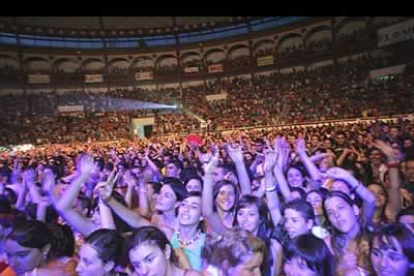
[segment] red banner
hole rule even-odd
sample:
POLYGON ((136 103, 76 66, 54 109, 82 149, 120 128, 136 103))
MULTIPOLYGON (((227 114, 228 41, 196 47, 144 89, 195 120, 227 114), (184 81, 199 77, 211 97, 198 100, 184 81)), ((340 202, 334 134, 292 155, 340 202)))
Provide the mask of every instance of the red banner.
POLYGON ((223 64, 216 64, 208 66, 208 72, 211 73, 217 73, 225 71, 223 69, 223 64))

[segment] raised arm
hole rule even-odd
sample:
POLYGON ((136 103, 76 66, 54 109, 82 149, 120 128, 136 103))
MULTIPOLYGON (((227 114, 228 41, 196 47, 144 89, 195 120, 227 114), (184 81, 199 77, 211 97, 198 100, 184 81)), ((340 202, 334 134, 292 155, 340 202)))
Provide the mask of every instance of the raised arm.
POLYGON ((246 167, 243 160, 243 155, 240 144, 235 147, 229 146, 227 148, 230 156, 235 165, 240 185, 241 192, 241 196, 247 194, 251 194, 251 184, 246 167))
POLYGON ((157 165, 153 162, 149 156, 149 149, 146 149, 144 158, 147 160, 149 166, 152 172, 157 178, 159 180, 161 180, 163 176, 162 175, 160 170, 157 165))
POLYGON ((350 153, 353 151, 347 148, 345 148, 342 152, 340 156, 339 156, 337 160, 337 165, 341 167, 344 162, 349 153, 350 153))
POLYGON ((56 187, 55 178, 53 174, 50 170, 48 170, 44 172, 44 174, 42 186, 43 188, 46 192, 52 204, 55 206, 58 200, 59 195, 58 194, 56 191, 56 187))
POLYGON ((138 228, 142 226, 150 225, 149 221, 143 218, 135 212, 133 210, 129 209, 118 202, 112 197, 113 188, 113 184, 109 183, 108 185, 101 184, 98 189, 99 193, 100 200, 103 202, 119 216, 123 220, 129 225, 134 228, 138 228))
POLYGON ((275 179, 276 177, 276 182, 279 186, 280 191, 282 194, 286 203, 292 200, 292 197, 290 189, 287 181, 279 164, 283 163, 279 160, 285 157, 279 153, 281 149, 277 146, 276 150, 278 154, 276 163, 273 168, 273 172, 275 179))
POLYGON ((66 220, 68 224, 74 227, 76 231, 80 232, 83 236, 87 236, 95 230, 96 226, 91 221, 74 210, 73 207, 75 201, 80 191, 83 184, 89 179, 92 172, 96 165, 91 157, 85 155, 80 162, 80 176, 76 180, 71 183, 69 187, 60 199, 56 203, 55 207, 61 216, 66 220))
POLYGON ((101 198, 109 208, 113 210, 119 217, 129 225, 134 228, 138 228, 144 226, 151 225, 149 221, 145 219, 135 212, 133 210, 129 209, 118 202, 111 196, 109 192, 107 192, 104 196, 100 194, 101 198))
POLYGON ((277 157, 276 153, 270 149, 265 155, 264 172, 265 170, 265 187, 267 203, 270 214, 274 225, 278 225, 282 217, 279 204, 279 199, 277 193, 277 185, 274 180, 273 175, 273 169, 276 163, 277 157))
POLYGON ((150 218, 151 214, 150 209, 150 205, 148 195, 147 183, 148 183, 152 176, 152 174, 148 172, 149 173, 144 172, 144 176, 140 179, 138 179, 138 187, 139 213, 142 216, 146 218, 150 218))
POLYGON ((32 201, 32 202, 37 203, 41 202, 42 198, 35 186, 35 173, 33 169, 28 169, 23 172, 23 179, 28 188, 30 197, 32 201))
POLYGON ((319 183, 322 178, 318 168, 316 166, 311 160, 308 156, 306 152, 305 142, 303 138, 298 138, 296 142, 296 150, 298 154, 300 159, 304 165, 312 179, 313 186, 312 189, 316 189, 320 187, 316 187, 315 183, 319 183))
MULTIPOLYGON (((100 215, 101 223, 101 228, 107 229, 111 229, 116 230, 115 222, 114 221, 111 210, 103 201, 101 197, 99 197, 99 203, 98 203, 100 215)), ((105 192, 103 190, 109 189, 108 190, 112 191, 115 184, 119 175, 115 173, 114 169, 109 176, 107 181, 98 183, 95 189, 99 190, 99 194, 101 194, 105 192)))
POLYGON ((401 209, 401 198, 400 187, 399 169, 398 171, 399 166, 399 162, 398 157, 393 148, 388 144, 380 140, 376 140, 373 144, 376 148, 380 149, 387 157, 388 165, 389 178, 390 186, 388 191, 389 197, 389 201, 386 208, 388 209, 389 213, 392 216, 393 220, 401 209))
POLYGON ((135 191, 136 184, 136 180, 131 174, 130 170, 128 170, 125 172, 124 179, 127 184, 127 190, 125 196, 125 201, 128 208, 132 208, 132 203, 133 195, 135 191))
POLYGON ((283 136, 282 138, 276 137, 273 142, 275 151, 276 151, 278 155, 277 162, 276 164, 280 167, 283 172, 287 167, 287 164, 289 160, 289 157, 290 147, 285 138, 283 136))
POLYGON ((26 205, 26 199, 28 191, 28 189, 27 185, 26 185, 23 180, 21 191, 20 189, 17 200, 16 205, 16 209, 20 211, 23 211, 26 205))
POLYGON ((215 184, 213 179, 213 175, 218 163, 218 150, 216 150, 212 157, 205 163, 204 170, 205 174, 204 179, 202 195, 202 211, 203 215, 212 228, 214 232, 222 236, 227 230, 217 213, 214 212, 213 207, 214 198, 213 197, 213 185, 215 184))
POLYGON ((351 187, 351 190, 355 192, 363 201, 363 215, 366 223, 371 224, 375 208, 375 197, 362 183, 352 176, 352 174, 345 170, 341 168, 337 167, 332 167, 327 172, 327 176, 332 179, 336 179, 344 181, 351 187))
POLYGON ((96 165, 91 157, 86 155, 81 158, 79 167, 80 171, 80 176, 71 183, 66 191, 56 204, 56 209, 62 212, 72 209, 74 203, 84 183, 89 180, 93 170, 96 166, 96 165))

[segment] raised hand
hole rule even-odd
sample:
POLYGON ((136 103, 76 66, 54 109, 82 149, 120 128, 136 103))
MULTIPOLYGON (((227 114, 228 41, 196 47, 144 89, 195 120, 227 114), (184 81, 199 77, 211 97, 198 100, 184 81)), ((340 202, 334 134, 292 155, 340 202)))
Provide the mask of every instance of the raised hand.
POLYGON ((231 146, 231 144, 230 143, 227 147, 227 151, 229 155, 234 163, 239 163, 243 162, 243 155, 242 150, 240 145, 236 145, 235 147, 231 146))
POLYGON ((107 202, 110 198, 112 194, 112 190, 113 191, 110 187, 107 182, 98 182, 95 188, 98 192, 99 197, 103 202, 107 202))
POLYGON ((384 141, 380 140, 376 140, 370 144, 372 145, 380 150, 386 155, 388 160, 391 161, 397 161, 398 159, 398 154, 395 149, 391 147, 389 143, 385 143, 384 141))
POLYGON ((89 177, 92 173, 93 171, 97 169, 97 164, 95 163, 93 158, 88 155, 84 155, 81 159, 80 161, 78 170, 79 170, 82 176, 89 177))
POLYGON ((306 147, 305 140, 302 138, 298 138, 296 141, 296 150, 298 154, 302 154, 306 153, 306 147))
POLYGON ((28 184, 29 185, 34 183, 35 175, 35 173, 33 169, 28 169, 23 172, 23 177, 24 183, 28 184))
POLYGON ((217 168, 219 156, 218 150, 215 150, 213 153, 213 154, 209 160, 204 160, 204 164, 203 169, 204 167, 204 172, 207 174, 213 174, 216 168, 217 168))
POLYGON ((289 145, 284 137, 280 138, 276 138, 274 141, 274 147, 276 151, 278 154, 278 158, 277 163, 281 170, 282 168, 282 170, 286 167, 289 157, 290 146, 289 145))
POLYGON ((97 190, 98 190, 99 196, 104 202, 107 202, 109 199, 111 197, 114 186, 117 180, 119 175, 117 174, 115 170, 113 170, 109 176, 107 181, 105 182, 98 182, 98 183, 94 189, 97 190))
POLYGON ((353 178, 353 177, 350 172, 338 167, 335 167, 328 169, 327 173, 326 173, 329 178, 333 179, 342 180, 348 182, 349 180, 349 179, 353 178))
POLYGON ((276 163, 278 157, 276 152, 272 150, 267 150, 265 153, 265 157, 264 168, 265 172, 272 172, 273 169, 276 163))
POLYGON ((266 137, 264 137, 264 141, 266 145, 267 150, 268 149, 272 149, 272 147, 271 147, 269 139, 266 137))
POLYGON ((50 170, 46 170, 44 174, 43 181, 43 189, 46 191, 50 192, 54 191, 54 190, 56 186, 55 179, 52 172, 50 170))

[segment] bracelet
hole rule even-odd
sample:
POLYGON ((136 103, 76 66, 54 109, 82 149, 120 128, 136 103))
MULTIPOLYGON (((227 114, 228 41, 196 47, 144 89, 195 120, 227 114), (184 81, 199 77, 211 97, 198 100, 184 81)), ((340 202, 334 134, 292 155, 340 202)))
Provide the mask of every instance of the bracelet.
POLYGON ((267 192, 271 192, 276 190, 276 186, 275 185, 271 187, 266 187, 265 190, 267 192))
POLYGON ((147 193, 149 192, 145 189, 141 188, 139 188, 139 192, 142 193, 148 194, 147 193))
POLYGON ((387 163, 387 168, 397 168, 398 170, 399 167, 399 163, 398 162, 395 162, 391 163, 387 163))

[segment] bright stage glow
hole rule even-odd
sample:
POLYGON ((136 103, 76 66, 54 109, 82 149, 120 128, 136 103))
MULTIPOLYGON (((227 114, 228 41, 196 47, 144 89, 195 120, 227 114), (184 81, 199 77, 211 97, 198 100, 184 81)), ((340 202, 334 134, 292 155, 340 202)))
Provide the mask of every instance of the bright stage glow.
MULTIPOLYGON (((179 105, 177 104, 168 104, 142 101, 131 99, 119 98, 101 95, 78 95, 74 96, 70 94, 66 94, 64 95, 60 95, 56 108, 59 106, 83 106, 83 113, 106 112, 117 111, 130 111, 150 109, 177 109, 179 105)), ((39 104, 35 103, 33 106, 33 113, 39 115, 53 116, 55 113, 54 107, 51 109, 46 109, 42 108, 44 105, 40 103, 39 104)))

